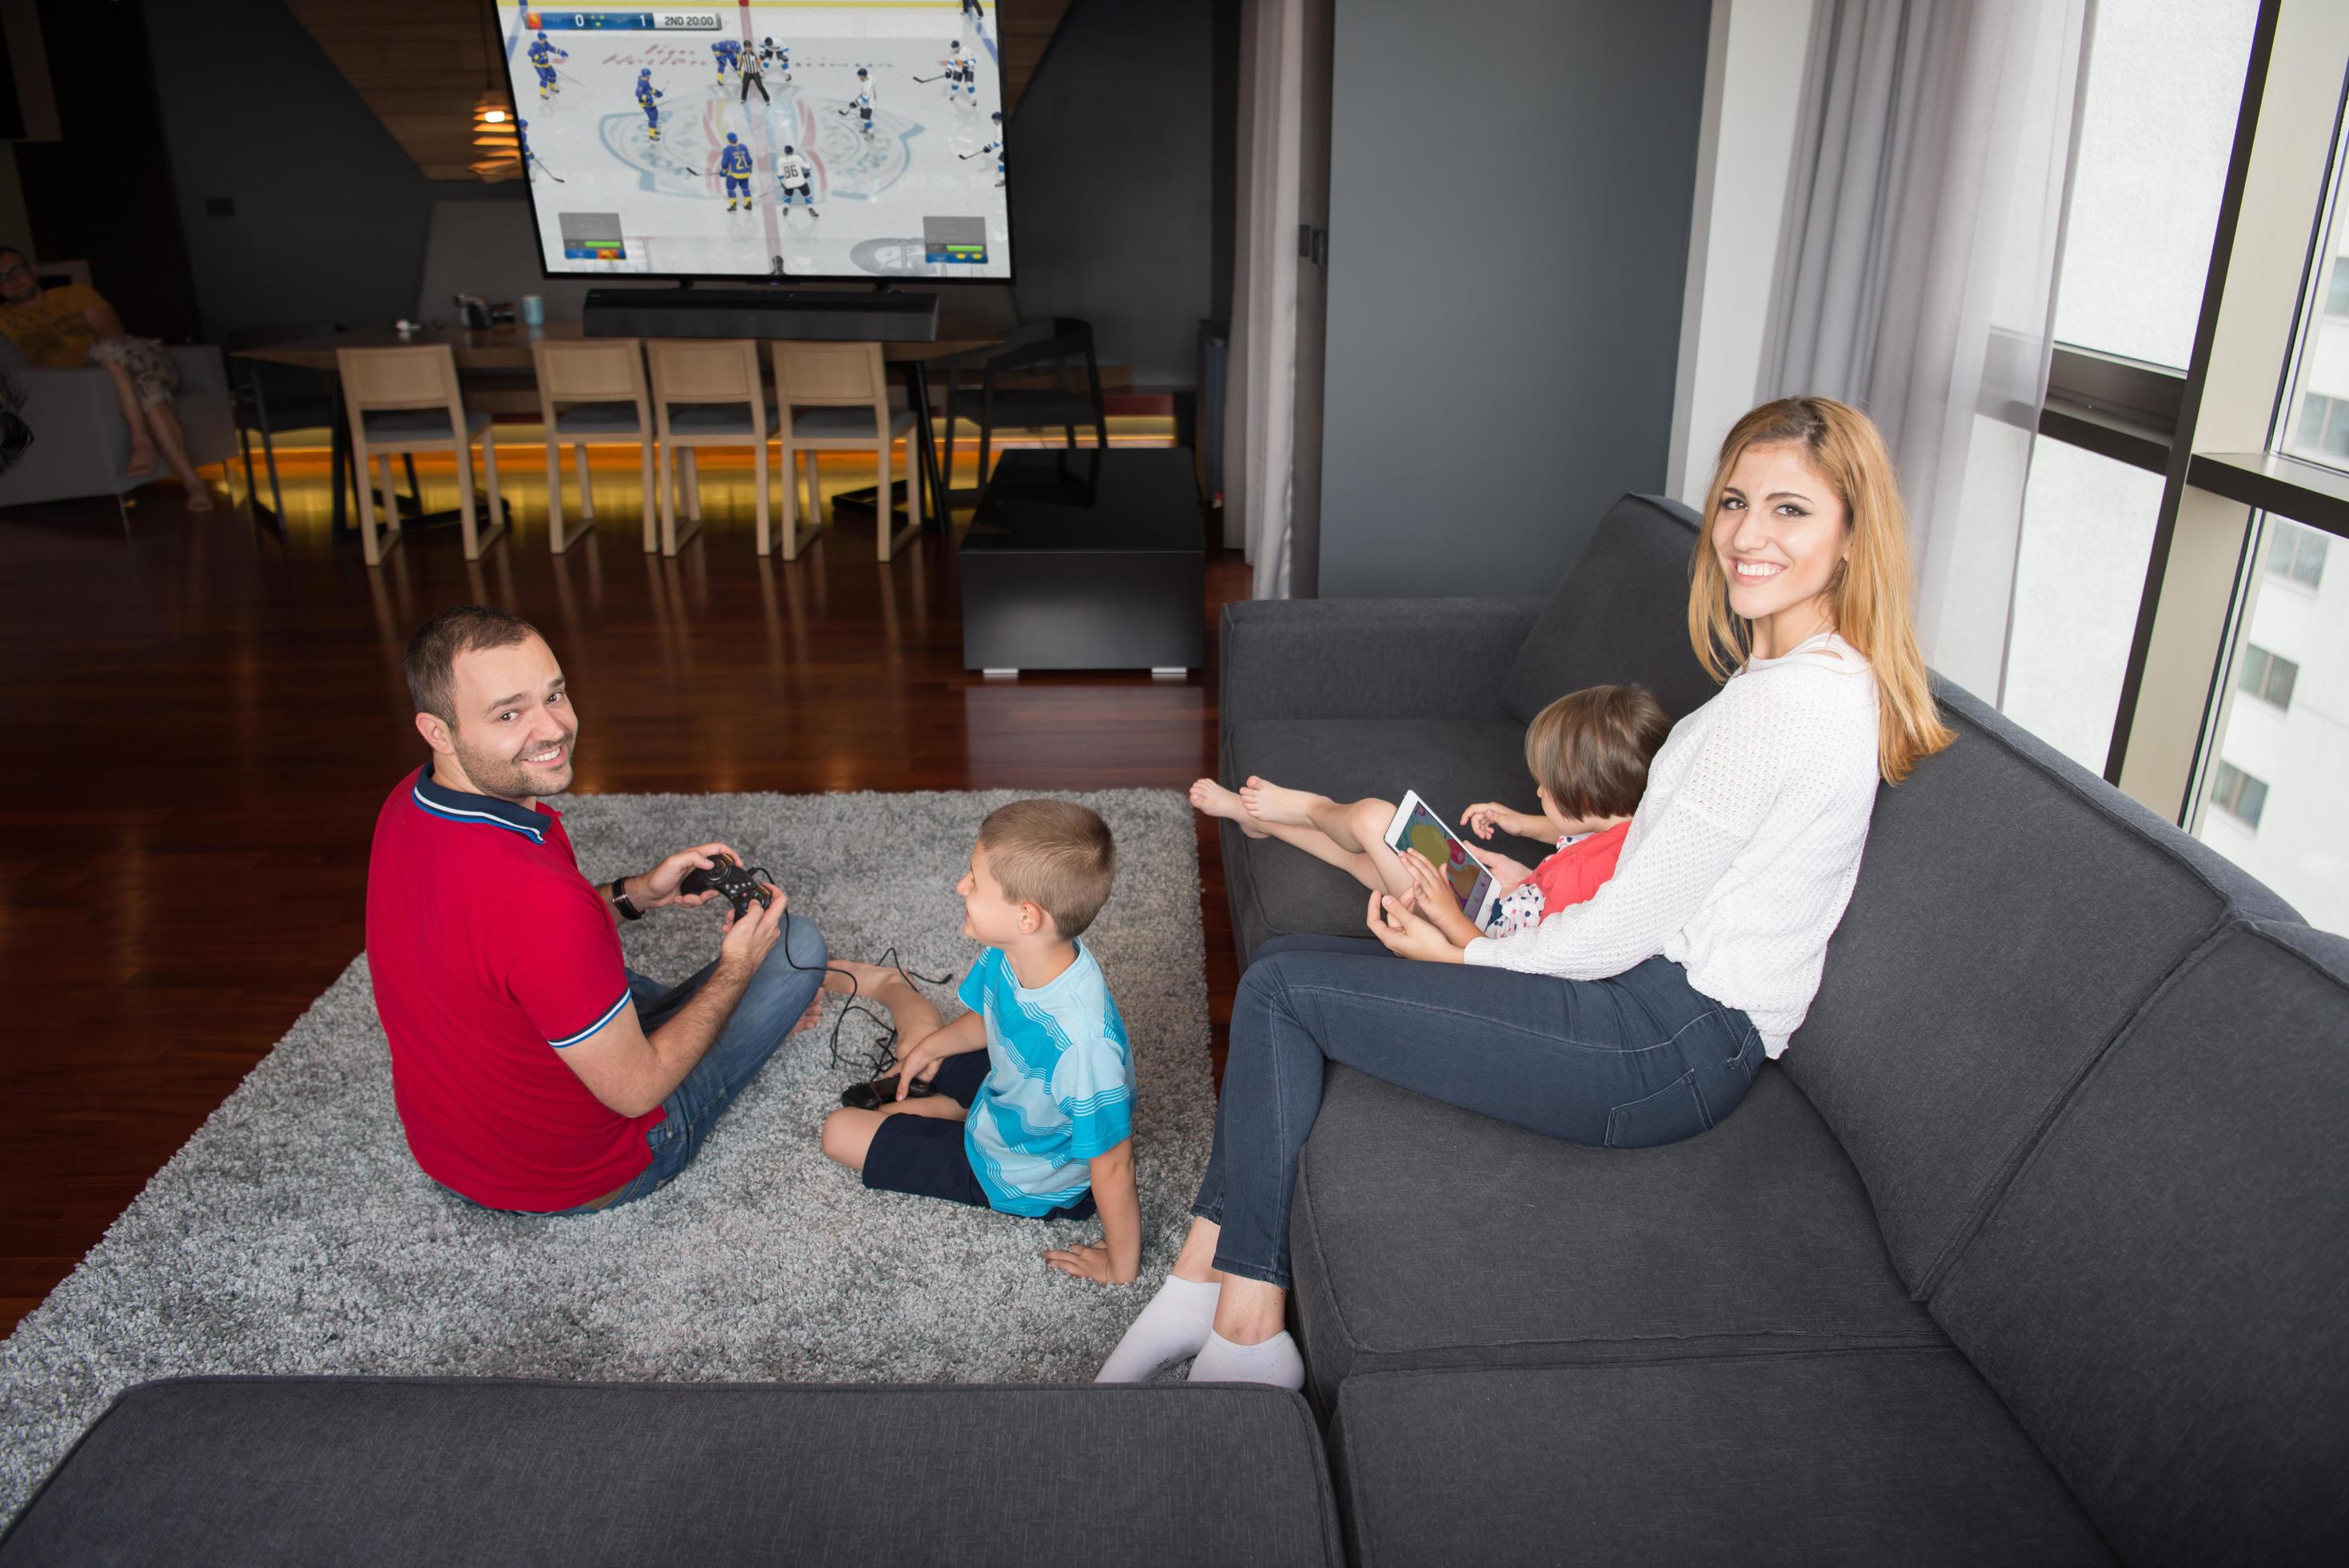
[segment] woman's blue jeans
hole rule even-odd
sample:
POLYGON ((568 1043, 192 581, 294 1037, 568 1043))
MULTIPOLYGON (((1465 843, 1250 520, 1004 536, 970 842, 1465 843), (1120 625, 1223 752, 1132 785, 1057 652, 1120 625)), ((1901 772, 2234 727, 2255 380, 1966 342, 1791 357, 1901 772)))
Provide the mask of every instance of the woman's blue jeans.
POLYGON ((1745 1015, 1696 993, 1681 966, 1658 956, 1606 981, 1572 981, 1496 969, 1399 960, 1371 938, 1290 937, 1267 943, 1243 977, 1235 1002, 1213 1153, 1193 1213, 1222 1227, 1215 1268, 1286 1289, 1291 1283, 1288 1237, 1299 1158, 1319 1109, 1326 1063, 1333 1061, 1464 1109, 1576 1143, 1628 1149, 1675 1142, 1708 1130, 1738 1104, 1764 1058, 1759 1034, 1745 1015))

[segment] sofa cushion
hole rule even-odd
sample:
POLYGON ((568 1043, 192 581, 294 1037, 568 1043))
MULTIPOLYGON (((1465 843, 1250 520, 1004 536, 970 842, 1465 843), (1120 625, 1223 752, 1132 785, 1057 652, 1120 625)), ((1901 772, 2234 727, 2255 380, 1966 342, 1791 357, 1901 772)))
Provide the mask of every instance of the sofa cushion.
POLYGON ((1709 1133, 1679 1144, 1635 1151, 1581 1147, 1458 1109, 1342 1067, 1332 1067, 1301 1167, 1290 1233, 1298 1320, 1316 1405, 1328 1411, 1343 1380, 1368 1371, 1412 1366, 1664 1358, 1721 1350, 1947 1343, 1890 1268, 1858 1180, 1825 1127, 1782 1072, 1766 1065, 1737 1109, 1709 1133))
POLYGON ((1650 686, 1675 718, 1703 704, 1718 688, 1695 657, 1686 631, 1689 562, 1698 536, 1695 513, 1668 498, 1626 494, 1608 511, 1526 635, 1501 690, 1503 708, 1523 725, 1560 695, 1592 685, 1637 681, 1650 686))
POLYGON ((1084 1386, 919 1387, 340 1378, 201 1378, 144 1385, 121 1396, 69 1454, 0 1543, 0 1563, 317 1564, 1120 1563, 1341 1563, 1330 1486, 1311 1414, 1294 1394, 1252 1385, 1102 1388, 1084 1386))
POLYGON ((2287 924, 2254 923, 2225 933, 2154 1000, 2066 1103, 1937 1293, 1931 1308, 2034 1438, 2117 1549, 2133 1563, 2349 1563, 2349 1181, 2343 1153, 2349 1119, 2349 941, 2287 924))
MULTIPOLYGON (((1360 718, 1248 721, 1226 727, 1224 781, 1235 788, 1251 774, 1345 799, 1375 797, 1394 800, 1411 788, 1454 824, 1468 805, 1491 798, 1534 810, 1534 786, 1524 764, 1523 726, 1502 718, 1416 719, 1407 724, 1360 718)), ((1351 876, 1277 840, 1251 840, 1226 822, 1222 842, 1242 952, 1250 954, 1267 939, 1284 934, 1364 934, 1366 893, 1351 876)), ((1531 865, 1553 847, 1496 832, 1490 847, 1531 865)))
POLYGON ((2237 908, 2290 918, 2290 908, 2247 875, 1953 686, 1935 688, 1958 739, 1896 788, 1879 789, 1856 889, 1827 950, 1820 989, 1781 1063, 1827 1122, 1867 1184, 1894 1262, 1919 1297, 1926 1296, 2059 1102, 2166 976, 2237 908))
POLYGON ((1684 1358, 1655 1363, 1400 1371, 1355 1377, 1345 1384, 1330 1437, 1352 1561, 1361 1568, 1402 1564, 1598 1562, 1612 1564, 2013 1564, 2111 1563, 2112 1556, 2046 1464, 1960 1354, 1947 1348, 1684 1358))

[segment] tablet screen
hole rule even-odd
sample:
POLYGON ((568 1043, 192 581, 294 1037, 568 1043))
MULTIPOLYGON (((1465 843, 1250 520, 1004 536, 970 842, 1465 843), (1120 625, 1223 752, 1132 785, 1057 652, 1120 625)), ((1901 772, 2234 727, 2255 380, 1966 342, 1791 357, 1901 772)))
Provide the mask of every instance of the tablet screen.
POLYGON ((1390 830, 1389 842, 1394 850, 1416 849, 1444 874, 1464 912, 1475 919, 1484 900, 1489 873, 1435 815, 1414 794, 1409 814, 1401 822, 1399 831, 1390 830))

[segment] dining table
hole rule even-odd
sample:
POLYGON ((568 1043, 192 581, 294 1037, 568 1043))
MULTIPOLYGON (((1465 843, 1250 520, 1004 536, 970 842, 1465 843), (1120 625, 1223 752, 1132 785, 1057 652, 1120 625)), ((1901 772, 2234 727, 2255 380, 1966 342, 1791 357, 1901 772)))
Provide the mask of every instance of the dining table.
MULTIPOLYGON (((540 327, 511 323, 475 327, 435 322, 411 327, 369 326, 239 350, 232 356, 254 362, 287 366, 321 373, 329 379, 337 413, 329 433, 335 476, 332 507, 333 531, 337 541, 357 536, 347 508, 346 480, 356 484, 347 418, 343 416, 337 356, 339 350, 446 345, 460 377, 512 380, 534 372, 533 343, 580 339, 586 335, 578 321, 550 321, 540 327)), ((1001 339, 984 335, 959 335, 950 340, 881 343, 885 364, 898 368, 905 378, 908 407, 927 413, 930 406, 927 368, 936 362, 996 346, 1001 339)), ((914 428, 925 501, 923 512, 928 526, 944 529, 947 516, 948 491, 928 417, 916 419, 914 428)))

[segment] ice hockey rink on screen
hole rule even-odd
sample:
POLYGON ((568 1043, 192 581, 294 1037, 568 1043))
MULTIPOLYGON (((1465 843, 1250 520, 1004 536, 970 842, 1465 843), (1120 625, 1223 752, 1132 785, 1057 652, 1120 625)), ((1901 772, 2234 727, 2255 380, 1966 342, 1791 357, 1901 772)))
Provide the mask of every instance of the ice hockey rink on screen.
POLYGON ((521 114, 543 253, 550 271, 612 274, 1007 277, 1011 268, 994 7, 952 0, 851 0, 851 4, 497 5, 511 86, 521 114))

